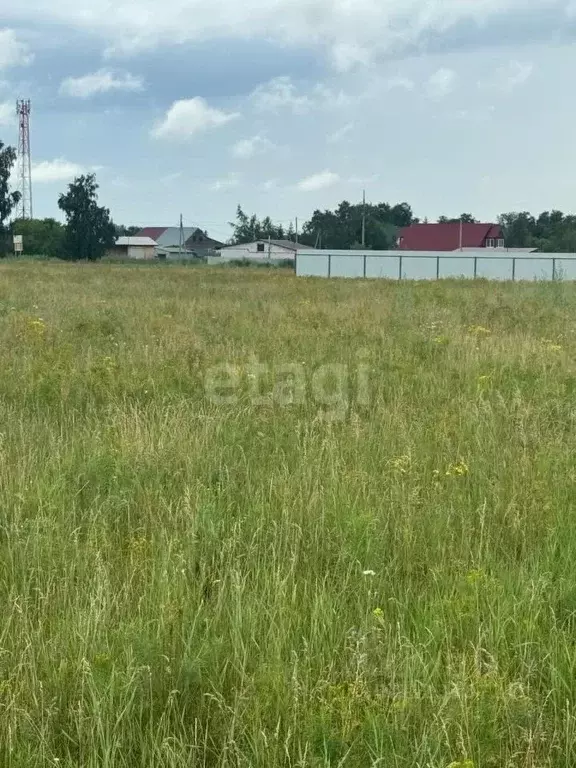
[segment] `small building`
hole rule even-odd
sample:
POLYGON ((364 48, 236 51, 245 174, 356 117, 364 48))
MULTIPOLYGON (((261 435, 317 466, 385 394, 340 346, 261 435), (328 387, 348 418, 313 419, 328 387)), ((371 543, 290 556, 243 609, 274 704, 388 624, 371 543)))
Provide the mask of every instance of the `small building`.
POLYGON ((449 222, 416 224, 400 229, 398 236, 398 249, 405 251, 435 251, 439 252, 454 251, 464 249, 505 248, 505 241, 503 229, 500 225, 488 223, 463 223, 458 222, 449 222))
POLYGON ((194 233, 185 242, 186 251, 189 251, 199 258, 203 258, 213 255, 225 245, 221 242, 209 237, 207 233, 197 228, 194 233))
POLYGON ((156 257, 156 244, 153 239, 146 237, 132 237, 124 236, 118 238, 114 246, 111 251, 110 255, 117 258, 123 258, 139 260, 154 260, 156 257))
POLYGON ((139 232, 138 236, 151 238, 160 248, 159 255, 169 259, 180 258, 192 259, 205 257, 212 254, 224 244, 212 238, 198 227, 151 227, 146 227, 139 232))
POLYGON ((198 258, 195 252, 191 251, 184 245, 178 246, 156 246, 156 252, 158 259, 171 261, 194 260, 198 258))
POLYGON ((256 263, 265 263, 278 264, 287 261, 295 261, 296 253, 301 250, 311 251, 313 248, 287 240, 257 240, 253 242, 220 247, 219 255, 209 261, 212 263, 238 261, 252 261, 256 263))

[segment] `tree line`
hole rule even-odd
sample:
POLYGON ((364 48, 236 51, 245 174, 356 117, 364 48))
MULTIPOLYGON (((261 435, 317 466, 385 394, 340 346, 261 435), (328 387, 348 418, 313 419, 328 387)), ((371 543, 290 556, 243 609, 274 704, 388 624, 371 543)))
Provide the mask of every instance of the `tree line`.
MULTIPOLYGON (((358 249, 363 247, 374 250, 392 250, 396 248, 398 233, 401 228, 414 224, 429 222, 415 216, 410 205, 406 202, 393 205, 387 203, 367 204, 342 201, 335 210, 316 210, 310 219, 304 223, 298 237, 299 242, 312 247, 336 249, 358 249)), ((496 219, 503 229, 507 248, 532 248, 549 253, 576 252, 576 215, 566 214, 556 209, 535 216, 527 212, 511 212, 502 214, 496 219)), ((232 242, 240 244, 250 242, 256 239, 296 239, 293 225, 286 229, 281 225, 275 225, 268 216, 260 221, 255 215, 248 217, 239 205, 236 220, 230 223, 233 231, 232 242)), ((479 223, 472 213, 464 213, 457 217, 439 216, 438 223, 479 223)))
MULTIPOLYGON (((16 150, 0 142, 0 254, 12 251, 11 235, 23 235, 26 252, 72 260, 82 259, 98 260, 111 248, 120 235, 135 235, 140 228, 113 224, 109 209, 98 205, 98 187, 94 174, 83 175, 75 179, 58 199, 58 205, 65 217, 65 225, 52 218, 37 220, 16 220, 9 227, 6 223, 20 201, 19 193, 10 190, 10 176, 16 160, 16 150)), ((317 248, 390 250, 396 248, 399 228, 426 221, 418 218, 408 203, 352 203, 343 200, 334 210, 316 210, 297 232, 296 221, 286 227, 267 216, 261 219, 256 214, 248 215, 239 204, 231 229, 230 244, 240 244, 260 240, 299 240, 302 244, 317 248)), ((576 216, 552 209, 535 216, 528 212, 512 212, 500 214, 498 221, 503 228, 507 246, 513 248, 534 248, 542 252, 576 252, 576 216)), ((478 220, 470 213, 464 213, 457 217, 441 216, 437 221, 473 223, 478 220)))
POLYGON ((17 220, 7 227, 6 222, 20 202, 20 192, 10 190, 10 176, 16 160, 16 152, 12 147, 6 146, 0 140, 0 253, 12 251, 11 236, 23 235, 27 252, 71 260, 99 260, 114 244, 119 233, 112 220, 109 209, 98 205, 98 187, 94 174, 81 175, 70 184, 67 191, 58 197, 58 206, 64 215, 66 224, 62 224, 53 219, 33 220, 17 220))

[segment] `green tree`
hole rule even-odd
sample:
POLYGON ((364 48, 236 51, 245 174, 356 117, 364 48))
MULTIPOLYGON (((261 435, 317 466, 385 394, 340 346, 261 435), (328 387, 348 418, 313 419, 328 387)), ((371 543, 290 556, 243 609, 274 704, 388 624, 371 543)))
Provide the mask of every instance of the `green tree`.
POLYGON ((534 243, 535 237, 535 229, 536 223, 534 217, 528 212, 512 212, 503 214, 499 217, 498 221, 504 231, 506 246, 510 248, 524 248, 535 247, 534 243))
POLYGON ((72 260, 99 260, 115 242, 115 228, 108 209, 98 206, 98 188, 94 173, 76 178, 69 186, 67 194, 61 194, 58 201, 59 206, 66 216, 66 228, 63 246, 63 257, 72 260))
POLYGON ((141 231, 142 227, 135 226, 115 225, 115 233, 117 238, 122 236, 133 237, 137 235, 141 231))
POLYGON ((4 253, 8 245, 6 235, 5 223, 20 200, 20 192, 11 192, 9 182, 12 169, 16 161, 16 152, 13 147, 7 146, 0 140, 0 253, 4 253))
POLYGON ((51 218, 44 219, 20 219, 15 221, 12 228, 15 235, 22 235, 23 239, 24 253, 31 255, 43 255, 53 257, 57 257, 61 256, 63 243, 65 232, 64 226, 59 222, 51 218))
POLYGON ((279 224, 274 224, 269 216, 260 221, 256 215, 249 216, 245 213, 240 205, 238 205, 235 222, 230 222, 230 225, 233 229, 233 235, 230 241, 234 244, 250 243, 256 240, 279 239, 284 239, 285 235, 283 226, 279 224))
POLYGON ((440 216, 437 223, 456 223, 471 224, 478 223, 478 221, 472 214, 468 213, 462 213, 459 217, 455 218, 451 218, 444 216, 440 216))
POLYGON ((363 229, 366 247, 378 250, 392 249, 396 247, 397 233, 399 228, 410 225, 416 221, 411 208, 406 202, 392 206, 386 203, 372 204, 352 204, 347 201, 342 201, 336 210, 316 210, 303 227, 302 242, 310 246, 339 249, 361 248, 363 229))

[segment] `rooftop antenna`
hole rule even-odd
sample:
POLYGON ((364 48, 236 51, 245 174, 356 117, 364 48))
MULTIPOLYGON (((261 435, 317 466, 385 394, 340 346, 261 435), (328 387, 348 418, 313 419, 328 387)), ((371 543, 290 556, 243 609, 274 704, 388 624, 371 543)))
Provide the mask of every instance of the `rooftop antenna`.
POLYGON ((30 124, 31 100, 18 100, 16 106, 16 112, 18 120, 18 131, 17 178, 18 190, 20 193, 21 197, 17 207, 16 216, 21 219, 33 219, 32 194, 31 163, 30 136, 30 124))

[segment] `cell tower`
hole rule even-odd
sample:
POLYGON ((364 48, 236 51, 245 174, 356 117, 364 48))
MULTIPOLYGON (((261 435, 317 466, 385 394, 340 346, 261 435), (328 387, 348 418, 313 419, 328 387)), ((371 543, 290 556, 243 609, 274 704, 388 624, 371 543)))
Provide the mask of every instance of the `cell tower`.
POLYGON ((17 208, 17 218, 25 219, 29 219, 33 218, 32 197, 31 164, 30 135, 30 120, 31 104, 30 100, 17 100, 16 110, 18 119, 19 132, 17 166, 18 191, 21 193, 21 198, 17 208))

